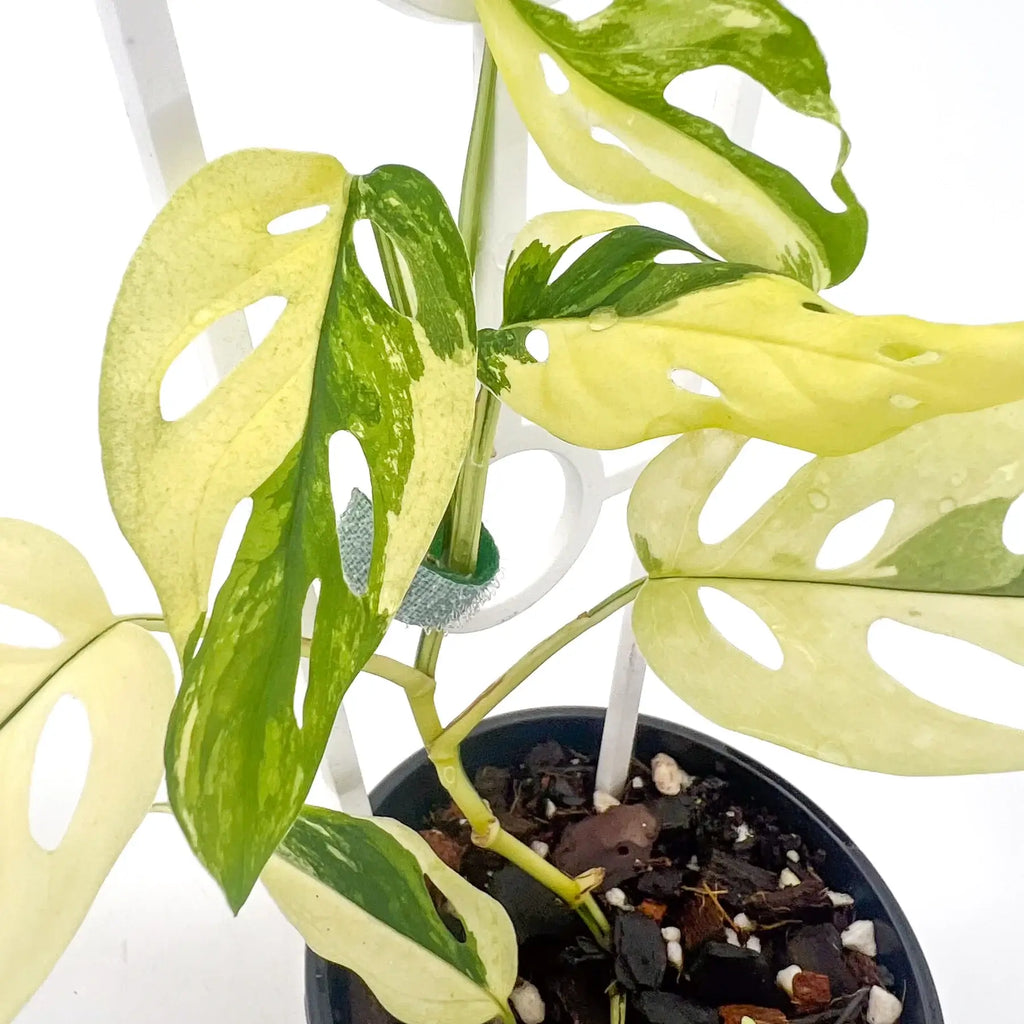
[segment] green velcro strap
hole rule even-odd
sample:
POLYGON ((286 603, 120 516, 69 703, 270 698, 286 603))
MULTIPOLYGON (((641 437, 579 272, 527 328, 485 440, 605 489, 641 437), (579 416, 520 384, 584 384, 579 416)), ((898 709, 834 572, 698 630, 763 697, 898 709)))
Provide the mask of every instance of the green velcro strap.
MULTIPOLYGON (((446 542, 446 527, 442 527, 435 537, 424 561, 417 570, 411 585, 395 617, 401 622, 431 630, 449 629, 468 620, 497 587, 500 559, 497 547, 490 533, 484 528, 482 532, 476 572, 470 577, 460 576, 442 568, 438 563, 446 542)), ((359 489, 353 489, 349 503, 338 522, 339 544, 344 575, 347 583, 355 592, 365 592, 368 581, 374 535, 372 502, 359 489)))

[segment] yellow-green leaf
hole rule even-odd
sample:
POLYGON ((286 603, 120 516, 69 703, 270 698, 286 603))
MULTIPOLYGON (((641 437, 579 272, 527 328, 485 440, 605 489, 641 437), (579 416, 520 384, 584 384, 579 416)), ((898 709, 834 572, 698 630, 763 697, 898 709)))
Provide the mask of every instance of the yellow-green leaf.
POLYGON ((614 0, 607 8, 579 22, 532 0, 476 0, 483 28, 499 68, 522 117, 555 171, 571 184, 605 201, 624 203, 665 201, 685 211, 704 241, 727 259, 779 270, 819 289, 843 280, 854 270, 865 248, 867 219, 842 172, 850 147, 831 96, 825 60, 807 26, 775 0, 614 0), (827 211, 792 174, 731 141, 718 126, 675 106, 665 98, 666 88, 682 73, 724 64, 752 76, 790 109, 836 126, 839 137, 832 187, 845 208, 838 212, 827 211), (555 91, 546 82, 544 62, 550 62, 564 80, 564 91, 555 91), (599 128, 613 138, 594 137, 599 128))
POLYGON ((481 1024, 496 1017, 511 1021, 507 1000, 516 979, 518 945, 512 925, 502 906, 442 863, 416 831, 386 818, 361 819, 320 808, 306 807, 261 876, 275 901, 313 950, 325 958, 349 968, 362 977, 388 1011, 406 1024, 481 1024), (463 941, 455 939, 435 908, 425 879, 443 894, 466 933, 463 941))
MULTIPOLYGON (((566 222, 542 218, 528 226, 534 240, 521 238, 508 272, 506 294, 509 314, 531 318, 480 334, 481 380, 519 413, 573 444, 600 449, 623 447, 646 439, 709 427, 722 428, 823 454, 836 455, 858 451, 931 417, 993 406, 1024 397, 1024 324, 966 326, 935 324, 904 316, 856 316, 837 307, 795 281, 746 266, 703 260, 671 266, 654 262, 659 252, 684 249, 686 242, 639 226, 617 226, 550 285, 544 276, 575 234, 566 222), (534 330, 546 335, 547 357, 540 362, 529 352, 528 338, 534 330), (686 370, 707 381, 702 394, 688 390, 686 370)), ((580 214, 579 235, 594 233, 601 225, 580 214)))
POLYGON ((732 535, 715 545, 700 542, 696 525, 703 505, 747 439, 720 430, 681 437, 645 469, 630 499, 629 522, 635 545, 651 577, 638 596, 633 617, 637 640, 654 671, 697 710, 723 725, 835 763, 901 774, 944 774, 1024 769, 1024 732, 958 714, 918 696, 885 671, 869 653, 868 634, 874 622, 888 620, 969 642, 1024 665, 1024 557, 1007 550, 1002 529, 1010 505, 1024 490, 1024 402, 988 410, 932 420, 868 450, 845 457, 814 459, 732 535), (781 665, 766 666, 734 646, 711 624, 701 601, 702 587, 721 591, 751 608, 772 631, 781 649, 781 665), (884 499, 895 503, 885 530, 869 554, 842 568, 818 569, 818 555, 834 527, 884 499))
POLYGON ((172 668, 159 644, 144 629, 114 617, 88 564, 70 544, 43 528, 15 520, 0 520, 0 603, 45 620, 61 634, 56 647, 42 648, 0 646, 0 1021, 10 1021, 50 971, 80 925, 105 876, 149 808, 162 774, 161 752, 163 736, 174 693, 172 668), (29 797, 37 742, 55 704, 67 694, 79 700, 87 713, 92 742, 91 760, 81 795, 61 843, 52 851, 38 846, 29 829, 29 797))
MULTIPOLYGON (((476 386, 475 315, 466 249, 441 194, 423 175, 406 167, 386 166, 350 180, 342 224, 329 253, 313 236, 310 246, 329 262, 329 286, 308 335, 294 338, 295 352, 309 345, 314 369, 303 396, 304 420, 290 448, 252 491, 253 508, 232 568, 216 599, 198 650, 186 650, 184 678, 168 731, 166 758, 169 798, 187 838, 237 910, 299 810, 320 761, 342 696, 382 638, 430 544, 454 486, 471 430, 476 386), (369 578, 347 575, 339 549, 336 498, 347 504, 351 493, 333 494, 329 453, 331 439, 343 430, 356 440, 366 460, 372 492, 373 539, 364 538, 369 578), (393 244, 411 315, 402 314, 378 293, 358 262, 354 227, 364 219, 393 244), (319 581, 307 690, 296 697, 303 609, 312 585, 319 581)), ((258 438, 246 427, 245 437, 227 449, 207 481, 215 489, 223 472, 237 482, 236 459, 253 469, 264 466, 263 454, 249 450, 258 438)), ((254 383, 237 377, 245 363, 208 398, 208 407, 248 405, 254 383)), ((154 544, 158 565, 170 572, 176 547, 140 523, 140 536, 154 544)), ((283 359, 268 364, 268 385, 282 386, 290 369, 283 359)), ((184 252, 205 268, 210 253, 194 242, 183 241, 184 252)), ((306 289, 302 267, 294 266, 284 284, 306 289)), ((233 244, 244 250, 249 230, 237 229, 233 244)), ((163 499, 169 512, 180 508, 173 489, 163 499)), ((257 273, 282 274, 272 262, 257 273)), ((259 359, 273 335, 247 361, 259 359)), ((234 191, 249 188, 243 175, 234 191)), ((265 157, 272 171, 277 157, 265 157)))
POLYGON ((326 155, 249 149, 210 163, 177 191, 152 224, 127 269, 109 324, 100 385, 100 429, 108 491, 118 522, 152 579, 179 652, 204 618, 214 559, 225 523, 238 502, 252 493, 280 464, 298 440, 307 415, 314 360, 335 265, 351 180, 340 163, 326 155), (289 302, 263 343, 231 373, 224 383, 184 417, 168 423, 160 413, 160 388, 168 367, 197 335, 223 317, 274 294, 289 302), (271 235, 267 225, 287 213, 321 205, 329 207, 323 221, 303 230, 271 235))

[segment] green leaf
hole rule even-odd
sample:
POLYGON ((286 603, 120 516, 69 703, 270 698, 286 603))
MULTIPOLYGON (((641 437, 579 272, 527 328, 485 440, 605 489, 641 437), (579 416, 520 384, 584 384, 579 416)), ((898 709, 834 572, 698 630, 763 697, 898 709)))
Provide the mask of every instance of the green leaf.
POLYGON ((516 979, 517 945, 513 927, 502 907, 441 862, 417 832, 387 818, 362 819, 307 806, 263 872, 262 879, 275 901, 314 951, 360 975, 389 1012, 407 1024, 481 1024, 496 1017, 511 1019, 506 1003, 516 979), (425 878, 442 893, 465 930, 465 941, 457 941, 436 911, 425 878))
POLYGON ((720 430, 681 437, 647 467, 633 490, 628 519, 638 553, 652 577, 638 595, 633 617, 638 642, 654 671, 697 710, 723 725, 835 763, 901 774, 942 774, 1024 769, 1024 732, 957 714, 919 697, 887 673, 869 656, 867 631, 877 620, 890 620, 973 643, 1024 665, 1024 558, 1007 550, 1001 534, 1009 504, 1024 491, 1024 403, 989 410, 932 420, 864 452, 840 458, 818 458, 801 469, 780 492, 720 544, 703 544, 696 533, 700 509, 747 439, 720 430), (711 624, 698 597, 702 586, 722 591, 754 610, 775 635, 784 656, 781 668, 767 668, 729 643, 711 624), (885 498, 895 503, 885 532, 869 554, 844 568, 817 569, 818 553, 833 527, 885 498))
POLYGON ((115 619, 87 562, 69 543, 39 526, 0 518, 0 603, 44 620, 60 633, 60 641, 49 649, 0 645, 0 961, 3 965, 0 989, 0 1021, 11 1021, 53 967, 82 922, 104 878, 151 805, 162 774, 160 746, 175 691, 170 662, 158 643, 142 627, 115 619), (79 700, 87 713, 92 743, 91 757, 82 793, 61 843, 52 851, 38 846, 29 829, 29 798, 36 746, 53 707, 67 694, 79 700))
MULTIPOLYGON (((469 330, 474 318, 469 269, 461 239, 441 196, 425 177, 407 168, 386 167, 352 180, 314 355, 305 431, 254 496, 252 512, 230 575, 218 595, 201 646, 187 665, 168 733, 166 751, 169 797, 188 839, 237 910, 299 810, 324 749, 341 698, 383 636, 431 542, 454 485, 471 428, 475 387, 475 350, 469 330), (355 593, 343 575, 330 482, 327 448, 332 435, 346 429, 357 438, 368 462, 373 493, 374 545, 366 593, 355 593), (364 217, 392 240, 404 261, 416 315, 411 319, 399 314, 379 296, 359 266, 351 232, 364 217), (300 724, 293 709, 300 656, 302 608, 314 580, 321 583, 310 657, 310 674, 300 724)), ((223 386, 230 397, 234 389, 230 376, 223 386)))
POLYGON ((709 427, 722 428, 823 454, 840 455, 863 449, 933 416, 994 406, 1024 397, 1024 324, 965 326, 934 324, 904 316, 856 316, 838 308, 794 280, 743 265, 714 262, 662 265, 654 261, 660 252, 687 248, 679 239, 588 212, 539 219, 528 225, 516 246, 507 279, 506 300, 511 315, 529 318, 480 335, 480 379, 515 410, 570 443, 600 449, 623 447, 646 439, 709 427), (550 285, 545 277, 574 239, 612 229, 550 285), (676 383, 675 371, 696 372, 721 392, 697 394, 676 383), (526 348, 532 330, 545 332, 548 357, 539 363, 526 348))
POLYGON ((842 281, 856 268, 866 245, 867 219, 842 172, 850 147, 831 97, 825 60, 806 25, 774 0, 615 0, 606 9, 580 22, 531 0, 477 0, 478 11, 496 62, 524 121, 555 171, 569 183, 602 200, 620 203, 666 201, 684 210, 705 242, 730 261, 751 263, 786 273, 817 289, 842 281), (790 109, 837 126, 841 140, 832 187, 846 208, 837 214, 824 208, 791 173, 736 145, 716 125, 670 104, 664 96, 667 85, 684 72, 725 64, 753 77, 790 109), (569 84, 564 94, 555 94, 546 83, 541 57, 552 60, 569 84), (594 127, 612 133, 623 148, 593 139, 594 127))

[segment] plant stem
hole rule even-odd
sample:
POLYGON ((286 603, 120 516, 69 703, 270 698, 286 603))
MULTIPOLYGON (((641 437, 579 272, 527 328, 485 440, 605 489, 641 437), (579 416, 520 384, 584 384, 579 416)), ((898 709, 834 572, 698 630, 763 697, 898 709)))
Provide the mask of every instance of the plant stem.
MULTIPOLYGON (((448 509, 448 540, 444 556, 447 567, 460 574, 470 576, 475 571, 481 531, 482 512, 486 480, 501 403, 482 385, 476 403, 470 445, 448 509)), ((497 69, 489 49, 485 45, 461 191, 458 223, 466 248, 471 269, 475 269, 481 233, 484 228, 484 207, 487 200, 487 186, 493 154, 494 106, 497 83, 497 69)), ((415 661, 416 668, 430 675, 434 674, 444 634, 439 631, 425 631, 420 638, 415 661)))
POLYGON ((445 728, 433 745, 433 750, 443 756, 454 752, 476 726, 543 663, 573 640, 633 600, 646 577, 627 585, 562 627, 531 650, 504 673, 445 728))

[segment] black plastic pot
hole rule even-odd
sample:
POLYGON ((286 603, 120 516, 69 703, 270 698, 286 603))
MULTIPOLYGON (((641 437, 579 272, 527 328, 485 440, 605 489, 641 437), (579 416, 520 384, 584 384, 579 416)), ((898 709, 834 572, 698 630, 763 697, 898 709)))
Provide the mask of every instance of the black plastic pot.
MULTIPOLYGON (((890 891, 865 856, 827 815, 780 777, 749 757, 705 735, 665 721, 642 716, 637 734, 636 756, 646 762, 661 750, 670 753, 688 770, 697 775, 715 774, 730 781, 737 794, 761 804, 778 815, 782 824, 827 853, 827 881, 831 887, 854 895, 861 915, 889 923, 897 933, 903 951, 880 959, 905 986, 903 1024, 942 1024, 943 1018, 934 982, 913 931, 890 891)), ((597 755, 605 711, 599 708, 545 708, 488 719, 463 745, 463 757, 470 774, 483 764, 518 764, 536 743, 551 739, 580 752, 597 755)), ((418 827, 444 794, 424 753, 416 753, 392 772, 370 795, 375 812, 418 827)), ((349 1012, 349 972, 307 951, 306 974, 306 1008, 308 1024, 360 1024, 349 1012)))

